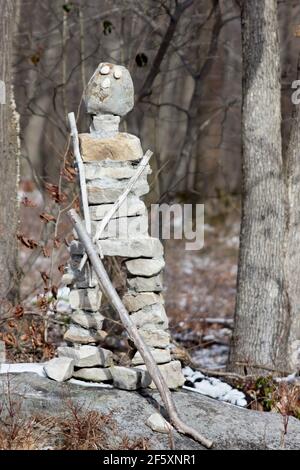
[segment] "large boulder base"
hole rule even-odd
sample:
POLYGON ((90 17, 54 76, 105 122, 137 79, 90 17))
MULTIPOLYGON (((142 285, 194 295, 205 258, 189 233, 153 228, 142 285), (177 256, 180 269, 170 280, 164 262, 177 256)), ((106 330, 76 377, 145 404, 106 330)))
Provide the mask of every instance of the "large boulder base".
MULTIPOLYGON (((74 404, 83 407, 83 402, 88 410, 93 410, 102 414, 113 413, 116 429, 110 434, 111 448, 115 448, 125 436, 130 440, 142 438, 148 440, 148 447, 153 450, 168 450, 170 446, 169 435, 151 431, 146 423, 150 416, 157 411, 156 406, 162 402, 157 391, 150 391, 149 395, 114 389, 93 388, 71 384, 66 385, 57 383, 30 373, 10 375, 11 400, 19 402, 21 397, 21 408, 18 412, 20 417, 33 417, 40 413, 44 418, 48 416, 63 418, 66 412, 66 399, 71 399, 74 404)), ((283 420, 281 414, 252 411, 221 402, 192 392, 179 391, 172 394, 178 412, 183 421, 192 426, 206 437, 213 440, 214 444, 213 449, 251 450, 300 449, 300 420, 290 417, 283 447, 283 420)), ((186 436, 181 435, 173 431, 175 450, 205 450, 202 446, 186 436)), ((3 373, 0 377, 0 390, 7 390, 7 375, 3 373)), ((51 446, 51 433, 45 432, 51 446)), ((1 394, 0 402, 5 401, 5 395, 1 394)))

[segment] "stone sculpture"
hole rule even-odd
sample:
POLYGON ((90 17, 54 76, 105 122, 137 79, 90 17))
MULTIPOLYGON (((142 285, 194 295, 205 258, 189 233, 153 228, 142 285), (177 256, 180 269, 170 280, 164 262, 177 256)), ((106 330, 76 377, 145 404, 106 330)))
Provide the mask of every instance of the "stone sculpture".
MULTIPOLYGON (((125 201, 109 222, 102 234, 99 243, 103 256, 123 256, 127 275, 128 290, 123 297, 123 301, 144 340, 149 346, 170 388, 176 388, 184 383, 180 361, 172 361, 168 328, 168 321, 164 306, 162 276, 161 272, 164 266, 163 249, 160 240, 148 236, 148 218, 146 206, 140 197, 149 192, 147 177, 151 170, 148 164, 125 201)), ((90 80, 85 95, 86 108, 91 117, 90 133, 79 135, 81 155, 83 159, 92 229, 93 236, 104 216, 125 189, 143 155, 142 147, 139 139, 133 135, 119 132, 119 119, 133 109, 134 99, 134 92, 132 80, 127 69, 121 66, 101 62, 90 80)), ((72 311, 71 324, 64 336, 67 346, 60 347, 58 351, 59 357, 67 357, 73 360, 74 368, 74 377, 92 381, 113 381, 115 386, 131 390, 140 386, 151 386, 143 361, 139 353, 133 357, 131 367, 128 371, 114 364, 113 353, 98 346, 106 334, 103 329, 104 316, 101 312, 101 291, 95 275, 91 270, 87 262, 81 271, 78 270, 84 251, 76 239, 70 246, 71 261, 62 281, 71 287, 70 300, 72 311)))

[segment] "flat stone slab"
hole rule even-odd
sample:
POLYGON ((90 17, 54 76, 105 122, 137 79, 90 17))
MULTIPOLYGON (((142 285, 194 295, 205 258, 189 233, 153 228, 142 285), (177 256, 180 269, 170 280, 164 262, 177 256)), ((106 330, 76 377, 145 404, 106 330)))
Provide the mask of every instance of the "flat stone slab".
POLYGON ((147 292, 145 293, 141 293, 137 294, 127 293, 123 296, 123 302, 125 306, 129 312, 134 312, 141 309, 146 306, 152 305, 158 303, 164 304, 164 300, 162 295, 151 292, 147 292))
MULTIPOLYGON (((180 361, 172 361, 165 364, 158 365, 159 368, 166 382, 167 386, 171 389, 175 390, 183 385, 185 381, 184 375, 183 375, 180 361)), ((149 386, 154 389, 157 387, 155 385, 152 381, 149 386)), ((145 370, 146 366, 144 365, 139 366, 139 368, 145 370)))
POLYGON ((100 312, 89 312, 82 310, 74 310, 76 311, 72 312, 71 318, 72 322, 86 329, 91 329, 91 328, 96 330, 101 331, 102 329, 105 318, 100 312))
POLYGON ((148 306, 142 307, 144 308, 130 315, 131 319, 138 328, 148 329, 146 327, 151 327, 164 330, 168 328, 168 320, 164 306, 159 303, 148 306))
MULTIPOLYGON (((171 361, 171 354, 169 349, 155 349, 151 348, 150 351, 156 363, 159 364, 167 363, 171 361)), ((137 352, 133 358, 132 360, 132 364, 135 365, 143 365, 144 361, 139 352, 137 352)))
MULTIPOLYGON (((148 236, 148 218, 147 214, 142 216, 126 217, 118 218, 110 220, 102 232, 99 239, 115 238, 121 238, 126 239, 137 238, 141 237, 148 236)), ((93 221, 92 224, 92 235, 95 235, 98 228, 102 223, 93 221)))
POLYGON ((156 276, 150 277, 140 277, 128 278, 127 281, 128 287, 133 290, 137 292, 161 292, 163 289, 162 278, 161 274, 156 276))
POLYGON ((45 364, 44 369, 47 376, 52 379, 58 382, 63 382, 68 380, 72 377, 74 370, 74 359, 67 357, 60 357, 56 358, 52 358, 49 362, 45 364))
MULTIPOLYGON (((137 258, 141 257, 152 258, 156 256, 163 256, 163 246, 158 238, 144 237, 143 238, 121 239, 107 239, 101 241, 101 246, 104 256, 118 256, 128 258, 137 258)), ((84 249, 81 243, 77 241, 71 241, 70 248, 71 255, 81 255, 84 253, 84 249)))
MULTIPOLYGON (((267 413, 249 410, 228 404, 189 391, 179 391, 171 393, 179 414, 183 421, 191 425, 206 437, 214 441, 213 449, 252 450, 269 450, 282 449, 283 420, 281 415, 276 413, 267 413)), ((149 392, 149 398, 134 391, 130 392, 116 389, 94 388, 87 383, 86 387, 69 383, 67 391, 68 397, 75 404, 81 406, 86 405, 87 409, 96 411, 102 414, 107 414, 113 411, 113 415, 116 425, 116 430, 111 436, 111 448, 117 446, 125 436, 130 440, 142 438, 149 440, 149 447, 153 450, 168 450, 170 445, 168 435, 152 431, 146 424, 148 418, 157 411, 155 404, 161 404, 161 400, 157 391, 149 392)), ((18 401, 23 397, 20 415, 25 418, 39 414, 46 416, 64 417, 66 411, 64 398, 66 394, 65 385, 31 373, 11 375, 11 385, 12 399, 18 401)), ((287 432, 284 441, 284 448, 288 450, 300 450, 300 421, 290 416, 287 432)), ((173 432, 174 443, 176 450, 204 450, 202 446, 186 436, 173 432)), ((5 390, 7 382, 7 375, 0 375, 0 389, 5 390)))
POLYGON ((131 275, 137 276, 141 276, 150 277, 159 274, 164 267, 165 263, 163 258, 157 258, 155 259, 140 259, 130 260, 125 263, 128 271, 131 275))
POLYGON ((87 344, 96 343, 101 337, 101 333, 94 330, 88 330, 78 325, 73 324, 75 325, 71 325, 64 335, 64 340, 71 343, 78 344, 89 345, 87 344))
MULTIPOLYGON (((146 215, 146 207, 143 201, 142 201, 136 196, 128 196, 124 202, 116 212, 112 215, 112 219, 142 215, 146 215)), ((102 220, 107 213, 112 208, 113 204, 101 204, 99 205, 90 206, 90 210, 91 220, 97 221, 102 220)))
POLYGON ((79 134, 79 138, 82 158, 84 162, 90 162, 107 160, 118 161, 132 161, 139 160, 143 157, 143 152, 139 138, 133 135, 125 133, 117 133, 114 137, 106 139, 99 139, 87 133, 79 134))
POLYGON ((167 331, 156 328, 152 326, 146 329, 140 329, 139 332, 142 337, 147 345, 151 347, 164 348, 166 348, 170 343, 170 335, 167 331))
POLYGON ((75 289, 71 290, 69 297, 70 306, 74 310, 80 309, 96 312, 100 309, 101 303, 102 294, 99 287, 88 289, 75 289))
POLYGON ((117 366, 112 366, 110 370, 112 377, 114 386, 123 390, 136 390, 140 388, 145 388, 149 386, 151 382, 151 378, 147 370, 129 368, 125 367, 117 366))
MULTIPOLYGON (((137 166, 131 162, 105 160, 100 162, 87 162, 84 167, 85 171, 85 177, 87 181, 93 180, 99 178, 129 179, 134 176, 137 170, 137 166)), ((143 175, 147 175, 151 173, 151 169, 149 163, 144 170, 143 175)))
POLYGON ((92 367, 90 368, 82 368, 78 370, 77 370, 73 373, 73 377, 81 380, 93 382, 103 382, 112 380, 112 376, 109 368, 98 368, 92 367))
POLYGON ((113 364, 113 355, 111 351, 98 347, 94 346, 84 345, 85 346, 73 347, 66 347, 62 346, 57 348, 57 350, 59 357, 68 357, 74 360, 74 367, 79 367, 83 368, 88 367, 93 367, 97 366, 108 367, 113 364))

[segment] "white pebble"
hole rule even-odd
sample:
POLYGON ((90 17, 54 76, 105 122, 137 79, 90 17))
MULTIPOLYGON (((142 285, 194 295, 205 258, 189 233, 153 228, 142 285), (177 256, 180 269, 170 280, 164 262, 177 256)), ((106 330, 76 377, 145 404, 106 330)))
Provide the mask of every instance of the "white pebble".
POLYGON ((106 78, 101 82, 102 88, 109 88, 111 84, 110 79, 108 78, 106 78))
POLYGON ((109 74, 110 70, 110 67, 107 65, 105 65, 101 67, 100 72, 102 75, 106 75, 109 74))
POLYGON ((122 76, 122 70, 119 68, 115 68, 114 71, 114 76, 116 79, 120 79, 122 76))

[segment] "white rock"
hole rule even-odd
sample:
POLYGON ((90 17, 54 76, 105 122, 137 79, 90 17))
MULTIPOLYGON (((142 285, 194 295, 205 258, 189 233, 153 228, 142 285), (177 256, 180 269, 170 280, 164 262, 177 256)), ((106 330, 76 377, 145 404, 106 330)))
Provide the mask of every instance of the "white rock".
POLYGON ((146 329, 140 329, 139 332, 142 337, 147 345, 151 347, 164 348, 166 348, 170 343, 170 335, 167 331, 161 330, 159 330, 154 327, 150 327, 146 329))
POLYGON ((100 72, 102 75, 106 75, 110 73, 110 67, 107 65, 105 65, 100 68, 100 72))
POLYGON ((58 357, 60 358, 55 358, 46 363, 44 367, 45 372, 48 377, 58 382, 63 382, 71 378, 73 374, 74 370, 74 360, 70 358, 66 357, 58 357))
POLYGON ((105 89, 110 87, 111 85, 111 80, 107 77, 103 79, 101 83, 102 87, 105 89))
POLYGON ((122 76, 122 70, 120 68, 116 67, 115 66, 114 72, 114 76, 116 79, 120 79, 122 76))
POLYGON ((109 368, 96 368, 92 367, 90 368, 83 368, 78 370, 73 373, 73 377, 79 379, 88 381, 93 382, 103 382, 112 380, 112 376, 109 368))
MULTIPOLYGON (((104 256, 117 256, 129 258, 146 257, 162 256, 163 252, 163 247, 160 241, 156 238, 146 237, 141 238, 133 238, 129 240, 117 239, 107 239, 101 241, 101 248, 103 252, 104 256)), ((76 254, 84 254, 84 249, 81 243, 77 241, 71 241, 70 247, 71 255, 76 254)))
POLYGON ((117 366, 112 366, 110 370, 113 380, 113 385, 118 388, 125 390, 135 390, 140 388, 144 388, 148 387, 151 382, 151 378, 149 374, 146 370, 142 370, 138 368, 132 369, 134 368, 129 368, 117 366))
POLYGON ((164 306, 161 304, 154 304, 149 306, 145 306, 143 309, 131 314, 131 319, 138 328, 147 329, 147 327, 151 327, 164 330, 168 328, 168 320, 164 306))
POLYGON ((164 304, 164 300, 162 295, 151 292, 144 292, 146 293, 135 294, 137 295, 127 293, 123 297, 123 302, 126 308, 129 312, 134 312, 141 309, 146 306, 151 305, 158 303, 164 304))
POLYGON ((77 348, 67 347, 58 347, 58 353, 59 357, 68 357, 74 359, 74 367, 93 367, 97 366, 106 367, 113 365, 113 355, 111 351, 101 348, 94 346, 85 345, 77 348))
MULTIPOLYGON (((116 211, 112 217, 112 219, 123 217, 143 215, 147 214, 146 213, 146 207, 143 201, 141 201, 137 196, 131 196, 133 197, 128 197, 120 207, 118 211, 116 211)), ((112 208, 113 204, 100 204, 102 205, 90 206, 91 219, 96 221, 98 220, 102 220, 109 210, 112 208)))
POLYGON ((150 277, 159 274, 164 267, 165 263, 163 258, 146 259, 138 259, 130 260, 125 263, 126 267, 130 274, 137 276, 143 276, 150 277))
MULTIPOLYGON (((150 349, 150 351, 154 359, 157 364, 161 364, 166 363, 171 361, 171 357, 170 350, 168 349, 150 349)), ((135 365, 140 365, 144 364, 144 361, 139 352, 137 352, 133 358, 132 360, 132 364, 135 365)))
POLYGON ((139 277, 129 278, 127 279, 127 283, 130 289, 132 289, 137 292, 158 292, 162 291, 163 287, 162 280, 162 276, 160 275, 156 275, 158 276, 148 277, 149 278, 143 277, 139 277))
POLYGON ((81 326, 84 328, 89 329, 91 328, 97 330, 102 330, 103 325, 105 318, 103 315, 98 312, 88 312, 81 310, 77 310, 73 312, 71 316, 72 322, 81 326))
POLYGON ((147 426, 151 428, 153 431, 168 434, 172 430, 172 426, 158 413, 153 413, 147 420, 146 422, 147 426))
POLYGON ((81 344, 85 344, 96 343, 101 337, 100 333, 95 332, 81 327, 76 325, 71 325, 64 335, 64 340, 68 342, 81 344))
POLYGON ((97 286, 96 288, 86 289, 77 289, 71 290, 69 298, 70 305, 73 310, 86 310, 95 312, 99 310, 101 303, 102 294, 99 288, 97 286))
MULTIPOLYGON (((165 364, 158 365, 159 370, 160 370, 166 382, 167 386, 171 389, 176 389, 184 384, 185 379, 182 373, 181 365, 180 361, 172 361, 165 364)), ((155 385, 152 381, 149 388, 156 389, 155 385)), ((146 371, 146 365, 142 365, 138 367, 146 371)))

